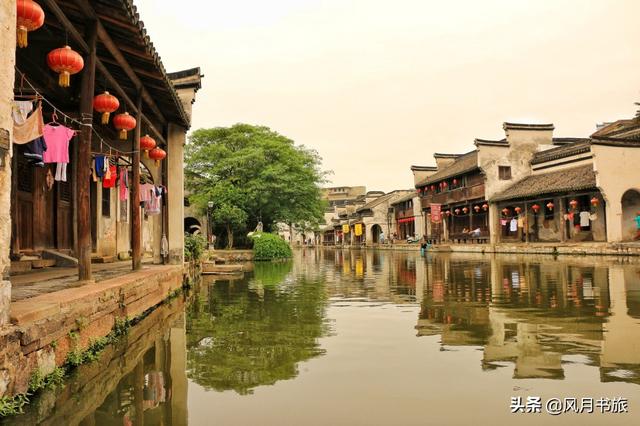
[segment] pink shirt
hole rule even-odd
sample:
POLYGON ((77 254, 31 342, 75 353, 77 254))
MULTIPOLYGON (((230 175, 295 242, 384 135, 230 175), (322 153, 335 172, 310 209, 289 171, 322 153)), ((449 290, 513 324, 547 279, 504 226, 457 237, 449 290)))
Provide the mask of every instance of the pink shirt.
POLYGON ((54 126, 48 124, 44 126, 44 137, 47 149, 43 154, 43 161, 46 163, 69 163, 69 142, 76 132, 62 125, 54 126))

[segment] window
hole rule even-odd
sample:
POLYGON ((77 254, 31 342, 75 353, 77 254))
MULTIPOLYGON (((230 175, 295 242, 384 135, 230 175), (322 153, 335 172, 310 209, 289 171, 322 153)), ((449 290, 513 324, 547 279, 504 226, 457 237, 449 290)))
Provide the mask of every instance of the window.
POLYGON ((111 199, 110 188, 102 188, 102 216, 106 217, 110 217, 110 203, 111 199))
POLYGON ((499 166, 499 179, 502 180, 510 180, 511 178, 511 167, 509 166, 499 166))

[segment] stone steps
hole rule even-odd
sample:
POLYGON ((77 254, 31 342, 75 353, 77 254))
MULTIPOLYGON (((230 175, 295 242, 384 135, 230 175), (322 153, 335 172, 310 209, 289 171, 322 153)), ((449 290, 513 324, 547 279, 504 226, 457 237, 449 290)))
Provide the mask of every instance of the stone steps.
POLYGON ((34 269, 42 269, 51 267, 55 267, 57 263, 55 259, 43 259, 38 256, 34 254, 30 254, 23 257, 23 259, 11 262, 11 266, 10 271, 11 275, 26 273, 31 271, 34 269))

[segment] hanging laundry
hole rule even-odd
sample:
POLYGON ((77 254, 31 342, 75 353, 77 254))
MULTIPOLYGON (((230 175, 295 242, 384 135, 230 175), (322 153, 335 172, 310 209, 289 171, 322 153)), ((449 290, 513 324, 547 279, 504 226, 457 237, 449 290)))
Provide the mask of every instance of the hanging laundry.
POLYGON ((103 180, 103 188, 110 188, 115 187, 116 182, 117 178, 117 167, 115 166, 109 166, 108 173, 108 177, 106 174, 103 180))
POLYGON ((33 101, 13 101, 12 110, 12 115, 14 123, 20 125, 24 124, 27 119, 29 115, 33 110, 33 101))
POLYGON ((94 170, 97 177, 103 177, 105 173, 104 171, 105 161, 105 156, 96 156, 95 159, 95 165, 94 170))
POLYGON ((122 201, 126 201, 128 198, 128 176, 127 167, 120 167, 120 179, 119 183, 120 187, 119 194, 121 202, 122 201))
POLYGON ((40 167, 44 167, 43 156, 44 153, 47 149, 47 147, 43 137, 40 137, 24 145, 24 157, 28 159, 30 164, 34 166, 40 167))
POLYGON ((590 226, 590 217, 591 213, 588 211, 581 211, 579 215, 580 219, 580 225, 583 229, 590 226))
POLYGON ((154 186, 151 184, 141 184, 140 187, 140 202, 146 202, 151 200, 151 197, 154 190, 154 186))
POLYGON ((28 118, 21 124, 14 121, 13 126, 13 142, 16 144, 26 144, 42 136, 43 137, 44 125, 41 106, 39 103, 38 106, 28 118))
POLYGON ((510 232, 517 232, 517 220, 515 217, 511 219, 510 224, 510 232))
POLYGON ((146 214, 150 216, 153 215, 159 215, 160 213, 161 197, 159 196, 152 195, 149 201, 145 202, 145 210, 146 214))
POLYGON ((96 166, 95 159, 93 159, 92 161, 91 174, 93 183, 94 182, 98 182, 98 177, 96 173, 96 166))
POLYGON ((69 142, 75 134, 75 131, 62 125, 56 125, 48 124, 44 126, 44 137, 47 147, 47 149, 43 156, 44 163, 69 163, 69 142))
POLYGON ((57 163, 56 165, 56 169, 55 180, 58 181, 66 182, 67 181, 67 177, 66 172, 68 163, 57 163))

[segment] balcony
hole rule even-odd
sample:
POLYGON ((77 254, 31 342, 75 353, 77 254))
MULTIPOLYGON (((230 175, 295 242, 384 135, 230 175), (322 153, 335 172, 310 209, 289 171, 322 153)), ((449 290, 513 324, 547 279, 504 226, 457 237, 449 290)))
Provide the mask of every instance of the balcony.
POLYGON ((442 204, 444 205, 463 202, 469 200, 484 199, 485 195, 485 186, 484 183, 468 187, 461 188, 434 194, 428 193, 428 195, 421 198, 422 208, 428 208, 431 203, 442 204))

